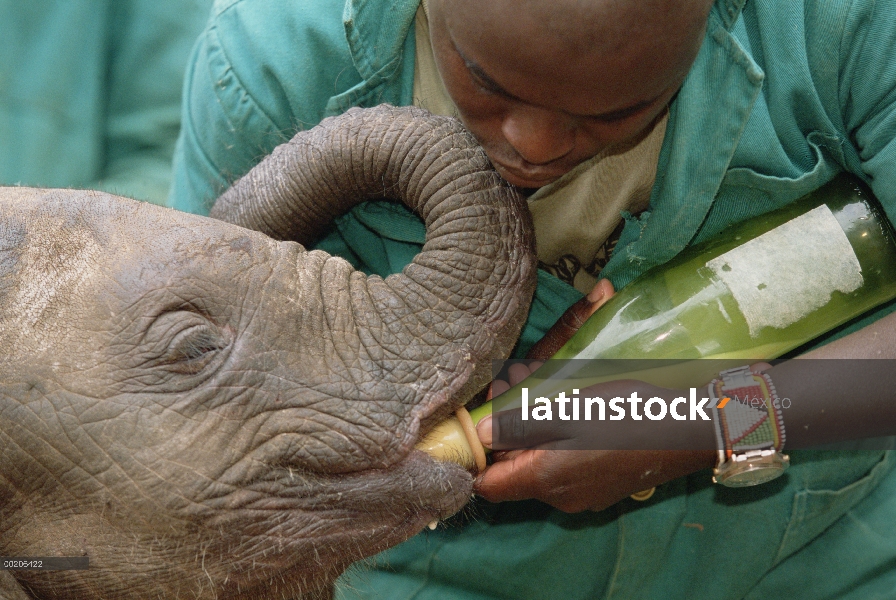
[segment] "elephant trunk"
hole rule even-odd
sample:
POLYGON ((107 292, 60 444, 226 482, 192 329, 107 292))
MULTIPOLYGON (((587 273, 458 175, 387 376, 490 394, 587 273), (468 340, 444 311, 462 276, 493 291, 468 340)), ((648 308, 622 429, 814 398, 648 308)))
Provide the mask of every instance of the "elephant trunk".
MULTIPOLYGON (((434 116, 420 109, 383 106, 371 109, 353 109, 296 135, 235 184, 215 203, 211 216, 262 232, 278 239, 312 243, 334 218, 364 200, 379 198, 400 199, 424 219, 428 234, 421 253, 399 275, 363 278, 356 272, 347 277, 344 269, 325 267, 326 261, 308 260, 300 268, 316 270, 303 278, 317 280, 326 324, 339 323, 328 332, 343 363, 369 370, 378 381, 392 386, 375 392, 368 386, 356 399, 369 399, 370 392, 404 398, 413 422, 442 419, 489 382, 492 359, 509 355, 525 319, 535 284, 536 265, 531 221, 524 199, 495 173, 484 151, 456 119, 434 116)), ((408 448, 416 441, 418 427, 410 427, 402 444, 408 448)))

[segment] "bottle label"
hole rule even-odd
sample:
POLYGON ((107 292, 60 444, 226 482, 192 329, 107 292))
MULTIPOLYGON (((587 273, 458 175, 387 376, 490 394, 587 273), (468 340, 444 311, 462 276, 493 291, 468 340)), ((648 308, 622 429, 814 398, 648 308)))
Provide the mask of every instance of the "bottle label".
POLYGON ((706 265, 731 291, 748 324, 751 337, 757 337, 763 327, 784 328, 796 322, 815 310, 827 304, 834 289, 847 294, 863 285, 861 267, 848 238, 831 211, 826 205, 822 205, 709 261, 706 265))

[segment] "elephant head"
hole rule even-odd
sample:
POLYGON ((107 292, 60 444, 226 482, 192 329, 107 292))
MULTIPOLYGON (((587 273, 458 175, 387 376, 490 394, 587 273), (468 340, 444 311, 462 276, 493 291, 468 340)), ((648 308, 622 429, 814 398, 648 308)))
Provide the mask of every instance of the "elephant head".
POLYGON ((408 538, 430 522, 457 512, 469 498, 473 478, 457 465, 435 461, 413 447, 421 436, 489 381, 490 359, 508 354, 523 322, 534 285, 533 241, 524 201, 493 172, 485 155, 457 122, 410 109, 382 108, 352 111, 295 136, 232 187, 217 203, 214 214, 260 231, 96 192, 5 187, 0 198, 0 556, 89 556, 89 571, 14 571, 25 598, 286 598, 324 588, 350 563, 408 538), (354 271, 346 261, 273 237, 310 242, 333 217, 372 197, 401 198, 425 219, 428 238, 421 254, 400 273, 383 279, 354 271))

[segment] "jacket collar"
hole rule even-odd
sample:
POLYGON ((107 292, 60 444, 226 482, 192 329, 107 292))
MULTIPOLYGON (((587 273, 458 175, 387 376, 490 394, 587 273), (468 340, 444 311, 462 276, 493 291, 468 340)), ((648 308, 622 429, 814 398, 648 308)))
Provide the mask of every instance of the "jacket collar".
POLYGON ((362 77, 366 79, 377 78, 389 78, 395 71, 401 61, 406 37, 413 24, 419 0, 347 0, 344 9, 343 20, 346 36, 355 65, 362 77))
POLYGON ((739 17, 747 0, 716 0, 712 10, 717 16, 721 24, 726 30, 730 31, 739 17))
POLYGON ((347 41, 354 66, 363 79, 358 85, 330 99, 325 111, 327 116, 339 114, 353 106, 371 106, 385 102, 400 105, 411 104, 412 95, 414 59, 414 19, 420 0, 346 0, 343 12, 343 23, 347 41))

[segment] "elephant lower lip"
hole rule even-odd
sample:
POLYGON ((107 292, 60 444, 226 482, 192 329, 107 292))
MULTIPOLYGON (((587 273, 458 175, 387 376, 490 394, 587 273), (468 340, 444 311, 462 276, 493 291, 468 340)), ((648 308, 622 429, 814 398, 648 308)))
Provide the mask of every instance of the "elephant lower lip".
POLYGON ((473 477, 458 465, 437 461, 420 452, 413 451, 390 467, 337 474, 308 472, 279 466, 266 475, 215 501, 215 528, 222 528, 238 539, 252 538, 275 523, 278 538, 284 540, 282 546, 270 551, 263 562, 270 573, 281 573, 303 569, 305 563, 326 564, 337 570, 345 568, 348 563, 372 555, 404 541, 422 531, 429 523, 446 519, 463 508, 471 497, 473 477), (351 557, 338 554, 328 555, 324 549, 353 548, 351 557), (314 532, 313 538, 309 538, 308 531, 314 532))
POLYGON ((231 509, 289 510, 313 508, 320 506, 336 507, 340 511, 362 514, 375 519, 377 514, 394 515, 403 510, 421 528, 434 519, 446 518, 459 510, 468 500, 472 491, 472 475, 457 464, 435 460, 422 452, 414 450, 391 467, 337 474, 311 473, 280 467, 256 481, 242 486, 239 496, 231 494, 227 501, 231 509))

